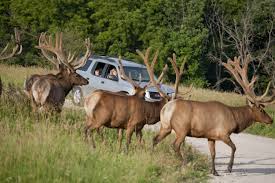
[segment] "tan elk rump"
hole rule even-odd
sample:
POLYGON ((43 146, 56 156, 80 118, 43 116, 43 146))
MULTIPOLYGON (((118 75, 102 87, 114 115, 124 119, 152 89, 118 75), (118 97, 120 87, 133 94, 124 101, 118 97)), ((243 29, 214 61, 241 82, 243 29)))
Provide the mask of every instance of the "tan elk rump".
MULTIPOLYGON (((223 65, 232 73, 234 77, 243 88, 245 93, 250 101, 250 105, 239 107, 231 107, 216 101, 206 102, 191 101, 180 99, 168 102, 161 111, 160 119, 161 123, 161 128, 158 134, 153 138, 153 146, 154 146, 174 130, 176 134, 176 138, 173 144, 174 149, 179 157, 183 158, 180 152, 180 146, 184 141, 186 136, 202 138, 207 138, 212 159, 212 173, 217 176, 218 174, 215 168, 215 141, 220 140, 232 148, 231 158, 228 167, 228 171, 231 172, 234 160, 234 156, 236 148, 230 137, 230 133, 239 133, 249 126, 254 122, 260 122, 270 124, 274 121, 272 119, 263 109, 264 106, 274 102, 274 95, 266 99, 267 91, 261 96, 256 96, 253 90, 253 85, 256 80, 254 76, 250 82, 247 77, 247 70, 250 60, 246 60, 245 65, 241 67, 240 62, 240 58, 235 58, 234 61, 230 60, 223 65)), ((268 91, 270 85, 268 85, 267 90, 268 91)))

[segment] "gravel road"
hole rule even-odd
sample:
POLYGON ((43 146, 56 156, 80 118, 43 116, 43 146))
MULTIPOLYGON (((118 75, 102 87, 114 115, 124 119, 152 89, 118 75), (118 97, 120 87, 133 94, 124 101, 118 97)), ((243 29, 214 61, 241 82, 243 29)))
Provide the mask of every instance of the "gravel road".
MULTIPOLYGON (((233 142, 234 142, 237 148, 235 155, 235 159, 233 167, 232 173, 227 173, 226 171, 228 162, 229 162, 231 151, 230 147, 221 142, 216 142, 216 168, 220 176, 216 177, 212 176, 209 182, 218 183, 236 182, 251 183, 258 183, 262 182, 267 183, 275 183, 275 139, 266 138, 248 134, 242 133, 237 135, 232 133, 231 138, 233 142)), ((197 149, 203 153, 210 155, 208 147, 207 139, 187 138, 187 142, 197 149)))

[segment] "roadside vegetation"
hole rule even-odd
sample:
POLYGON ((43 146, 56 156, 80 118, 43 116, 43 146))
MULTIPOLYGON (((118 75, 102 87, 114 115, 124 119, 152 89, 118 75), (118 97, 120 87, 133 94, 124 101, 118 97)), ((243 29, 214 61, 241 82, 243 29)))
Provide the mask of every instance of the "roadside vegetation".
MULTIPOLYGON (((130 147, 130 152, 126 155, 124 146, 120 151, 118 148, 116 130, 104 128, 103 133, 104 139, 101 139, 99 135, 95 134, 96 138, 97 148, 93 149, 91 144, 84 141, 83 136, 83 130, 85 118, 85 113, 81 110, 65 109, 60 116, 53 115, 49 116, 38 115, 33 113, 28 99, 20 92, 25 76, 34 72, 38 68, 24 68, 1 65, 1 74, 5 89, 3 94, 0 99, 0 182, 206 182, 208 173, 208 161, 207 157, 203 156, 186 144, 182 150, 188 163, 186 166, 182 166, 180 161, 176 157, 170 145, 173 140, 173 136, 167 139, 152 151, 151 144, 152 138, 154 134, 151 132, 144 132, 144 145, 139 145, 134 137, 133 142, 130 147), (7 81, 12 82, 14 79, 15 86, 8 86, 7 81), (17 77, 10 73, 16 73, 17 77)), ((43 73, 44 69, 39 69, 39 72, 43 73)))

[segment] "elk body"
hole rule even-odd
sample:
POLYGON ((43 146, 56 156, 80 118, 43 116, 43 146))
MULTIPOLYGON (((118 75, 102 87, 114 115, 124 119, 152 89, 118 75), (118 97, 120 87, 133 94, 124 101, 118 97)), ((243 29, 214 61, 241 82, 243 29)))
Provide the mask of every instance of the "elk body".
MULTIPOLYGON (((156 102, 149 102, 144 100, 143 96, 141 97, 138 95, 131 96, 127 96, 108 92, 99 90, 94 92, 87 97, 85 101, 84 106, 86 113, 86 119, 85 136, 88 137, 88 130, 98 129, 103 126, 110 128, 126 129, 126 138, 127 150, 130 143, 132 134, 135 130, 141 136, 141 131, 145 124, 154 124, 159 121, 159 117, 160 111, 162 107, 166 102, 164 100, 156 102)), ((95 148, 95 143, 92 135, 92 143, 95 148)), ((121 145, 121 135, 119 141, 121 145)))
MULTIPOLYGON (((270 124, 274 121, 272 119, 263 109, 264 106, 273 102, 274 100, 274 95, 267 100, 263 100, 267 92, 263 96, 257 97, 252 89, 255 78, 249 84, 246 74, 247 65, 249 62, 242 68, 239 64, 239 60, 235 58, 235 62, 229 60, 224 66, 228 69, 243 88, 250 102, 249 105, 240 107, 231 107, 216 101, 208 102, 189 101, 181 99, 177 99, 166 104, 161 111, 160 118, 161 128, 158 134, 153 138, 153 146, 159 143, 159 142, 174 130, 176 135, 176 138, 173 144, 174 149, 178 156, 182 157, 180 150, 180 146, 184 141, 186 136, 202 138, 207 138, 212 159, 212 173, 217 176, 218 174, 215 168, 215 141, 220 140, 231 147, 232 151, 230 161, 228 165, 228 171, 231 172, 234 160, 234 156, 236 149, 236 147, 230 138, 231 133, 240 133, 254 122, 260 122, 270 124)), ((270 85, 268 85, 268 91, 270 85)))
POLYGON ((62 47, 62 34, 57 34, 55 44, 54 46, 52 42, 51 37, 47 37, 46 33, 42 33, 39 40, 39 45, 37 48, 41 49, 44 56, 53 63, 54 63, 59 70, 58 74, 36 75, 38 74, 33 75, 25 81, 25 91, 31 99, 33 108, 35 110, 40 107, 43 107, 46 111, 50 111, 61 112, 61 110, 67 95, 75 85, 84 85, 88 84, 88 80, 87 80, 75 72, 76 69, 84 65, 91 54, 90 45, 89 39, 86 39, 86 53, 81 59, 77 58, 69 53, 67 57, 66 57, 62 47), (49 52, 53 54, 54 56, 50 55, 49 52))
MULTIPOLYGON (((161 101, 149 102, 144 100, 145 88, 141 88, 134 82, 129 78, 125 75, 120 59, 118 60, 120 65, 120 71, 122 76, 136 88, 136 92, 134 96, 129 96, 120 94, 103 91, 96 91, 90 94, 86 99, 84 103, 84 107, 86 112, 86 119, 85 136, 87 139, 89 129, 93 130, 98 129, 102 126, 112 128, 116 128, 120 129, 119 134, 119 143, 121 147, 122 129, 126 129, 126 146, 128 150, 131 139, 132 134, 135 130, 139 137, 139 141, 141 142, 142 134, 141 129, 147 124, 151 125, 159 122, 160 118, 160 112, 162 108, 167 102, 171 98, 163 93, 160 89, 157 83, 161 81, 164 74, 167 70, 167 66, 164 68, 162 73, 156 82, 154 78, 154 73, 153 69, 157 59, 158 51, 155 55, 153 61, 150 66, 149 61, 149 55, 150 49, 147 50, 145 55, 138 51, 138 53, 143 59, 150 77, 150 81, 157 89, 163 97, 161 101)), ((173 59, 170 60, 175 67, 176 77, 181 77, 184 63, 181 67, 181 71, 178 70, 176 66, 176 58, 174 54, 173 59)), ((96 146, 92 135, 92 142, 94 147, 96 146)), ((177 87, 179 82, 175 86, 177 87)))
POLYGON ((40 76, 36 78, 31 77, 28 81, 30 81, 26 83, 28 83, 32 82, 30 80, 33 79, 32 81, 33 82, 30 89, 30 94, 33 106, 35 108, 43 106, 43 108, 47 111, 51 111, 61 112, 62 107, 65 101, 65 99, 68 94, 75 85, 84 85, 88 84, 88 81, 84 78, 75 72, 73 72, 67 69, 61 69, 59 73, 56 75, 48 75, 40 76))

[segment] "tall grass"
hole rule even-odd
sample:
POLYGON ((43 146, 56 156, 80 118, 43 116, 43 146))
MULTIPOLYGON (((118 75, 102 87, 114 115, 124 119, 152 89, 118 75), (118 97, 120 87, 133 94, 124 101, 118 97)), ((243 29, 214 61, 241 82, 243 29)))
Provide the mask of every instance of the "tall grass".
POLYGON ((153 152, 151 148, 151 141, 153 134, 149 133, 145 133, 145 144, 142 146, 136 144, 134 138, 128 154, 123 150, 119 151, 116 141, 116 130, 108 129, 104 129, 104 141, 96 135, 97 148, 93 149, 91 145, 83 140, 83 127, 85 115, 82 110, 65 109, 60 116, 53 115, 47 116, 34 114, 31 110, 30 104, 26 98, 16 92, 11 92, 7 88, 0 101, 0 182, 107 182, 183 182, 206 182, 208 170, 207 159, 200 155, 189 146, 185 146, 183 151, 188 162, 187 166, 182 167, 180 162, 176 157, 170 146, 171 138, 161 143, 153 152))
MULTIPOLYGON (((29 76, 33 74, 44 74, 50 72, 49 70, 37 67, 25 67, 19 66, 0 64, 0 75, 4 83, 12 83, 18 86, 22 87, 25 79, 29 76)), ((52 72, 54 72, 53 70, 52 72)))

